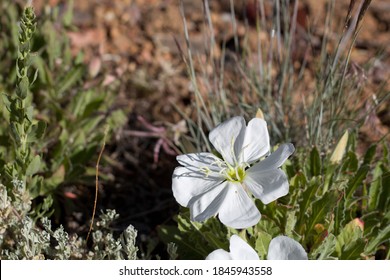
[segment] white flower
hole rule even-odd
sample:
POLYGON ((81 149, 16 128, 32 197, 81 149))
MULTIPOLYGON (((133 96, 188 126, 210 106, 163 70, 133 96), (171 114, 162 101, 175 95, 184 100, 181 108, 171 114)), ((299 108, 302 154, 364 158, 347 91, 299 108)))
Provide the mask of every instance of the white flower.
POLYGON ((279 168, 294 151, 294 146, 290 144, 283 144, 273 153, 261 161, 258 160, 268 155, 270 150, 269 137, 266 123, 263 119, 255 118, 250 121, 246 127, 244 117, 235 117, 217 126, 209 133, 209 140, 220 154, 222 159, 210 153, 197 153, 180 155, 176 158, 181 165, 174 170, 172 182, 173 195, 179 204, 190 208, 191 220, 200 222, 218 214, 220 221, 227 226, 234 228, 246 228, 257 224, 261 216, 253 201, 248 194, 251 193, 265 204, 267 204, 288 193, 289 186, 286 174, 279 168))
POLYGON ((307 254, 301 244, 296 241, 295 240, 285 236, 279 236, 272 239, 269 246, 267 257, 268 260, 308 260, 307 254))
MULTIPOLYGON (((279 236, 271 240, 268 250, 267 259, 270 260, 308 260, 307 254, 302 246, 296 241, 288 237, 284 236, 279 236)), ((230 247, 229 245, 230 253, 222 249, 218 249, 209 254, 206 258, 206 260, 260 260, 255 250, 245 242, 241 238, 236 235, 232 235, 230 239, 230 247)))
POLYGON ((206 260, 259 260, 259 257, 255 250, 238 236, 236 235, 232 235, 230 239, 230 247, 229 245, 230 252, 228 252, 222 249, 218 249, 209 254, 206 258, 206 260))

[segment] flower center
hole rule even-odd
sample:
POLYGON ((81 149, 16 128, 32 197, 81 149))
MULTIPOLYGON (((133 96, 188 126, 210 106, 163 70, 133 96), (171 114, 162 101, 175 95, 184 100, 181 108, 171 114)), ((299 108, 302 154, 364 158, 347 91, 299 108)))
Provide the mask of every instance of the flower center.
POLYGON ((241 166, 238 166, 234 167, 230 167, 226 170, 225 170, 224 174, 227 180, 228 180, 232 182, 242 182, 244 179, 246 174, 245 169, 245 167, 241 166))

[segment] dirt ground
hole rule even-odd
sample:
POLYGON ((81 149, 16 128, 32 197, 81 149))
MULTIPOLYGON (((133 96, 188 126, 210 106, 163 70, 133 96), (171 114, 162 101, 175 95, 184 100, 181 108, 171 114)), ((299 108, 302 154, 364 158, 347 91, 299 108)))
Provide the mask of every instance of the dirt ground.
MULTIPOLYGON (((157 237, 156 230, 158 225, 171 222, 172 216, 177 213, 178 207, 171 194, 171 174, 176 164, 172 149, 162 147, 164 142, 157 137, 144 137, 154 131, 163 134, 168 122, 173 125, 182 120, 175 106, 186 112, 190 112, 193 95, 185 64, 182 59, 178 46, 185 50, 183 22, 179 0, 90 0, 88 1, 75 1, 74 22, 77 28, 69 34, 75 53, 82 49, 86 54, 86 62, 97 75, 104 75, 104 81, 108 83, 115 78, 121 80, 121 89, 118 95, 119 102, 130 111, 128 123, 107 148, 106 153, 111 160, 112 166, 109 170, 115 178, 114 183, 101 186, 99 204, 99 209, 116 208, 121 215, 117 226, 120 230, 132 223, 139 232, 141 242, 146 236, 157 237), (133 130, 147 132, 143 137, 134 136, 133 130), (156 144, 162 145, 156 161, 156 144)), ((378 52, 382 52, 381 59, 374 60, 373 65, 364 76, 373 87, 382 83, 390 77, 390 2, 386 0, 377 0, 372 2, 366 14, 361 32, 352 55, 352 62, 358 71, 363 64, 373 59, 378 52)), ((210 32, 205 17, 202 1, 183 0, 184 13, 189 33, 192 53, 196 57, 205 54, 206 37, 210 32)), ((223 42, 233 41, 233 25, 231 13, 232 8, 229 0, 209 0, 209 4, 216 44, 214 55, 218 58, 221 54, 223 42)), ((326 1, 322 0, 300 0, 297 19, 300 30, 314 30, 312 37, 313 42, 319 41, 324 31, 322 26, 325 21, 326 1)), ((255 0, 233 1, 236 18, 237 32, 241 37, 247 32, 256 36, 256 9, 255 0)), ((377 131, 367 128, 362 130, 363 135, 375 141, 387 133, 390 125, 389 110, 383 110, 372 116, 371 122, 377 123, 377 131)), ((77 212, 91 211, 93 198, 89 196, 83 209, 68 213, 68 228, 87 228, 84 218, 77 218, 77 212)), ((335 2, 334 27, 336 32, 341 30, 348 9, 349 1, 344 0, 335 2)), ((64 10, 69 1, 51 0, 34 0, 38 14, 46 3, 53 6, 59 5, 60 11, 64 10)), ((269 1, 265 1, 265 17, 270 18, 272 12, 269 1)))

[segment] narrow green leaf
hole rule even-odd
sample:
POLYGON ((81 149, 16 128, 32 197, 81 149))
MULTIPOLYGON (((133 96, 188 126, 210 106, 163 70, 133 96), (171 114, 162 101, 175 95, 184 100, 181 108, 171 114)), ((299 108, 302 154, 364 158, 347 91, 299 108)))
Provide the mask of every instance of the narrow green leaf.
POLYGON ((371 145, 367 151, 364 156, 363 165, 367 164, 371 164, 374 158, 376 152, 377 146, 376 144, 372 145, 371 145))
POLYGON ((310 171, 312 176, 316 176, 320 175, 321 171, 321 159, 317 148, 315 147, 314 146, 310 153, 310 171))
POLYGON ((292 235, 292 233, 294 229, 297 222, 297 215, 296 211, 290 211, 288 212, 287 213, 286 219, 285 234, 288 235, 292 235))
POLYGON ((341 202, 336 205, 334 213, 334 224, 335 232, 337 233, 341 227, 343 227, 345 220, 345 203, 341 202))
POLYGON ((30 85, 32 86, 36 81, 38 77, 39 70, 37 69, 35 69, 34 75, 30 85))
POLYGON ((368 191, 368 210, 371 211, 376 210, 378 207, 379 198, 381 189, 382 189, 382 182, 381 178, 383 173, 382 170, 381 163, 380 163, 375 166, 373 173, 373 178, 368 191))
POLYGON ((382 188, 380 192, 379 200, 378 205, 378 210, 382 211, 383 213, 390 212, 390 172, 389 168, 383 165, 381 166, 382 170, 381 183, 382 188))
POLYGON ((364 179, 365 179, 367 175, 369 170, 369 166, 368 165, 365 165, 361 166, 354 176, 353 175, 347 186, 346 193, 346 199, 347 199, 351 198, 353 194, 356 190, 362 183, 364 179))
POLYGON ((63 78, 58 86, 57 93, 60 95, 70 88, 74 85, 81 79, 84 72, 84 67, 80 66, 74 66, 74 68, 66 74, 67 75, 63 78))
MULTIPOLYGON (((299 218, 298 220, 299 228, 303 230, 303 227, 306 226, 306 216, 309 212, 309 209, 311 204, 315 198, 315 195, 320 185, 320 182, 314 178, 307 184, 306 185, 306 190, 302 193, 302 198, 299 204, 299 218)), ((300 233, 303 234, 303 232, 300 233)))
POLYGON ((316 201, 312 203, 311 212, 311 213, 307 222, 307 232, 311 231, 317 223, 323 222, 328 216, 329 213, 330 215, 330 210, 335 206, 336 198, 337 198, 334 192, 327 192, 323 197, 316 201))
POLYGON ((342 166, 341 170, 345 173, 350 172, 356 172, 358 168, 359 164, 359 162, 355 153, 351 151, 348 151, 346 155, 346 156, 342 162, 342 166))
POLYGON ((15 141, 16 145, 20 145, 21 143, 21 139, 20 135, 19 124, 15 123, 11 122, 13 123, 10 123, 10 127, 12 136, 15 141))

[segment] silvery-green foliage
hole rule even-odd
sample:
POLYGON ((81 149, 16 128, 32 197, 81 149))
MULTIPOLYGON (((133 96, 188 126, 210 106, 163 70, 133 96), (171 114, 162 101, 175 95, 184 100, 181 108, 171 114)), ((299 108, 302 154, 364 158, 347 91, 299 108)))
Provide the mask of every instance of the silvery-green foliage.
POLYGON ((18 186, 20 182, 17 180, 13 180, 14 186, 11 196, 3 184, 0 184, 0 237, 1 259, 44 259, 44 251, 49 245, 49 234, 46 232, 42 232, 35 224, 35 223, 27 214, 31 206, 28 193, 18 186))
POLYGON ((179 256, 177 251, 178 249, 177 245, 175 243, 171 242, 167 244, 167 252, 169 256, 169 259, 172 260, 176 260, 178 257, 179 256))
POLYGON ((126 255, 128 259, 133 260, 137 259, 137 253, 138 249, 135 245, 135 241, 137 236, 137 232, 133 226, 129 225, 123 232, 120 237, 122 248, 123 246, 123 251, 125 255, 126 255))
POLYGON ((95 253, 92 258, 95 259, 128 259, 132 260, 137 259, 137 255, 138 249, 135 245, 135 241, 137 236, 137 232, 133 226, 129 225, 121 234, 118 239, 114 238, 111 232, 104 234, 109 229, 112 222, 119 217, 115 210, 108 210, 100 215, 100 220, 96 224, 100 230, 95 231, 92 235, 92 239, 94 244, 93 248, 95 253))
MULTIPOLYGON (((53 229, 50 220, 46 217, 42 218, 38 224, 28 215, 31 205, 28 192, 21 193, 19 189, 15 187, 11 198, 4 184, 0 184, 0 259, 12 259, 16 260, 25 259, 56 259, 60 260, 73 259, 128 259, 133 260, 137 259, 137 255, 138 249, 135 245, 137 231, 131 225, 123 231, 119 238, 114 238, 112 231, 109 226, 118 216, 114 210, 109 210, 102 215, 96 225, 96 229, 92 235, 92 245, 90 249, 87 245, 86 240, 76 235, 69 235, 61 225, 57 229, 53 229)), ((18 183, 16 179, 14 182, 18 183)))

